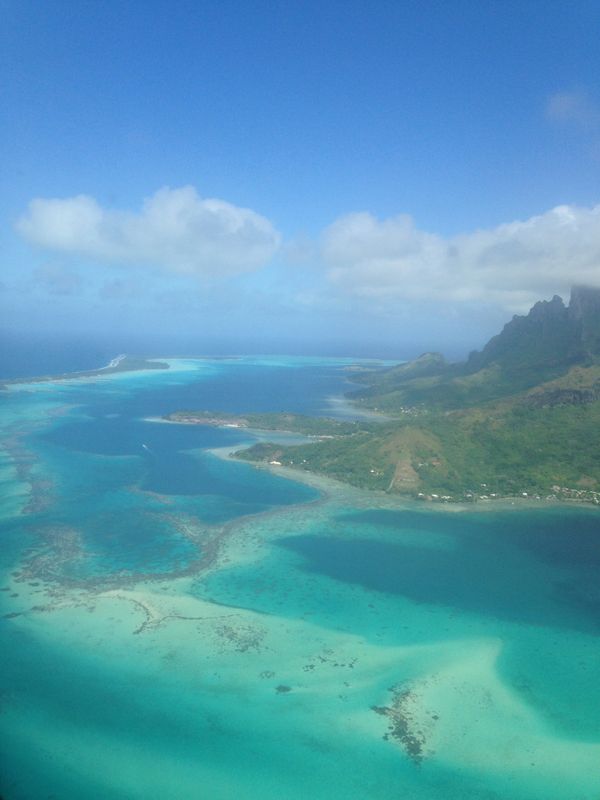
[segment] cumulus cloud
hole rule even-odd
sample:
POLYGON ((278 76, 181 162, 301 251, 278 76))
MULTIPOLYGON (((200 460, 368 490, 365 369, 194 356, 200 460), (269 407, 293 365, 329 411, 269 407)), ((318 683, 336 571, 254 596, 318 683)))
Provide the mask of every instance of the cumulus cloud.
POLYGON ((238 207, 222 200, 201 198, 192 186, 174 189, 163 188, 147 199, 138 213, 103 208, 93 197, 85 195, 62 199, 34 199, 16 225, 18 232, 32 243, 42 248, 83 257, 94 261, 158 266, 177 273, 210 277, 233 275, 259 268, 271 258, 280 245, 280 236, 269 220, 249 209, 238 207))
POLYGON ((600 285, 600 206, 584 208, 563 205, 524 221, 516 221, 493 228, 447 238, 418 229, 411 217, 403 215, 380 221, 368 213, 354 213, 338 219, 323 233, 322 252, 330 281, 337 287, 349 293, 381 303, 400 300, 435 300, 494 304, 515 312, 526 310, 537 299, 557 293, 566 295, 573 284, 600 285))

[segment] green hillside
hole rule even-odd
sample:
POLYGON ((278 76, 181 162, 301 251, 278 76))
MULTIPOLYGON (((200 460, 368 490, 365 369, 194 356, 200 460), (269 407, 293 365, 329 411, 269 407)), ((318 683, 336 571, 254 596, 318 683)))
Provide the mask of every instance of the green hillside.
POLYGON ((574 287, 568 307, 557 295, 550 301, 538 301, 526 316, 515 316, 498 335, 493 337, 480 352, 472 352, 465 363, 447 364, 439 354, 426 354, 410 364, 360 376, 371 385, 352 393, 353 399, 361 405, 391 413, 422 408, 448 410, 472 407, 509 397, 566 374, 575 365, 588 366, 600 362, 600 290, 574 287))
POLYGON ((361 429, 357 432, 298 446, 259 444, 237 455, 242 458, 257 461, 277 461, 282 464, 334 477, 360 487, 456 500, 492 496, 551 495, 595 501, 600 488, 600 403, 595 392, 600 393, 600 367, 576 368, 561 379, 487 406, 443 412, 434 410, 361 429))
MULTIPOLYGON (((472 353, 463 364, 448 364, 440 354, 428 353, 409 363, 385 369, 356 372, 355 380, 364 385, 350 395, 357 404, 386 413, 380 422, 352 423, 287 414, 245 415, 234 424, 299 432, 314 438, 305 444, 290 446, 262 442, 237 454, 239 458, 256 462, 271 462, 333 477, 363 488, 402 493, 440 502, 511 496, 540 496, 600 503, 600 290, 575 288, 568 307, 558 297, 536 304, 526 316, 515 317, 479 352, 472 353)), ((180 412, 170 417, 178 421, 214 424, 232 424, 207 412, 180 412)))

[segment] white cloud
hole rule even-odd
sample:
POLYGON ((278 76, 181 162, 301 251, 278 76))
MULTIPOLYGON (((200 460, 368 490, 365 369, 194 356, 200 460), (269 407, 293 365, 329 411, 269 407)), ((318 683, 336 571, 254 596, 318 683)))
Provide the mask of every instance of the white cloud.
POLYGON ((163 188, 145 200, 139 213, 105 209, 92 197, 84 195, 63 199, 34 199, 16 225, 18 232, 35 245, 51 250, 87 258, 94 261, 158 266, 179 273, 211 277, 232 275, 262 267, 272 256, 280 245, 280 236, 270 221, 249 209, 241 208, 221 200, 201 198, 192 186, 177 189, 163 188))
POLYGON ((368 213, 356 213, 340 218, 323 233, 322 252, 330 281, 345 292, 379 303, 426 300, 490 303, 516 312, 525 310, 536 300, 554 293, 566 295, 573 284, 600 285, 600 205, 592 208, 560 206, 533 218, 449 238, 419 230, 410 217, 404 215, 380 221, 368 213))

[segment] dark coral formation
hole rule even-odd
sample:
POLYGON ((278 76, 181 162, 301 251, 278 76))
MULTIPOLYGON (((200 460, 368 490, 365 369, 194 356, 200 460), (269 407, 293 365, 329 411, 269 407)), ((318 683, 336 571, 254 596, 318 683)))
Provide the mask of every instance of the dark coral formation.
MULTIPOLYGON (((393 687, 391 706, 373 706, 371 710, 380 715, 388 718, 388 730, 382 737, 386 740, 397 741, 415 764, 421 764, 427 754, 427 741, 425 733, 420 726, 413 709, 416 701, 415 693, 410 688, 403 690, 393 687)), ((438 719, 437 715, 433 715, 432 719, 438 719)))

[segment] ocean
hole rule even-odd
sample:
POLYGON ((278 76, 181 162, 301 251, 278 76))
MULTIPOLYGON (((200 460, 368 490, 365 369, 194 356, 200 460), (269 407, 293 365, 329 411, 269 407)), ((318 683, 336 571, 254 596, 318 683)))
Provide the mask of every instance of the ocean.
MULTIPOLYGON (((300 479, 226 458, 228 453, 261 437, 257 431, 164 423, 160 415, 183 408, 233 412, 280 411, 352 417, 353 410, 342 401, 354 359, 245 356, 169 359, 170 369, 9 386, 1 393, 0 702, 0 795, 3 800, 191 800, 300 800, 389 800, 597 800, 600 796, 600 516, 595 508, 521 504, 434 507, 313 478, 300 479)), ((63 369, 87 369, 109 361, 114 352, 63 353, 63 369)), ((20 366, 13 352, 13 377, 50 372, 31 361, 20 366)))

